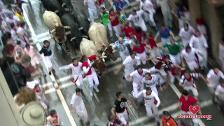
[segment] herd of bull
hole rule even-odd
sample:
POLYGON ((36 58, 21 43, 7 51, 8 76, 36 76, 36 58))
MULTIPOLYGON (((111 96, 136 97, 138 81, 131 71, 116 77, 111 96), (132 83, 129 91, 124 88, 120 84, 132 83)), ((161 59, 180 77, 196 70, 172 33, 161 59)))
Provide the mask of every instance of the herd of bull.
POLYGON ((76 18, 76 16, 71 14, 69 11, 71 11, 66 4, 61 1, 62 0, 57 1, 53 0, 42 0, 43 5, 46 10, 43 15, 43 19, 54 39, 57 43, 57 44, 65 46, 65 50, 69 50, 69 45, 74 48, 73 49, 80 51, 80 52, 82 56, 86 56, 88 57, 92 55, 96 55, 98 56, 98 60, 96 61, 94 65, 96 69, 99 73, 102 73, 105 69, 105 60, 116 60, 113 47, 109 44, 107 36, 107 31, 104 25, 100 23, 92 23, 89 28, 83 28, 80 24, 76 18))

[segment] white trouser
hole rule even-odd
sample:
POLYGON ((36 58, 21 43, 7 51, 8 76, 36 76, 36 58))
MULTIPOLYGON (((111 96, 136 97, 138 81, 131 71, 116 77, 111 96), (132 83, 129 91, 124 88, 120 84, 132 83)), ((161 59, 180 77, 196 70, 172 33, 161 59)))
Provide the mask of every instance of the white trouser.
POLYGON ((125 60, 128 55, 129 57, 129 53, 127 49, 123 50, 125 51, 119 51, 119 54, 123 62, 125 60))
POLYGON ((138 53, 137 54, 136 53, 137 57, 139 57, 142 63, 145 64, 146 64, 147 58, 146 52, 144 51, 143 53, 138 53))
POLYGON ((44 56, 44 62, 47 68, 47 71, 50 72, 51 71, 53 67, 52 60, 52 55, 50 56, 44 56))
POLYGON ((156 121, 159 121, 160 120, 159 116, 158 109, 154 103, 150 104, 145 104, 146 112, 148 117, 155 117, 156 121))
MULTIPOLYGON (((222 56, 219 56, 219 61, 221 65, 222 70, 224 71, 224 56, 222 59, 222 56)), ((224 55, 223 53, 222 55, 224 55)))
POLYGON ((128 123, 128 113, 126 109, 124 112, 120 113, 116 113, 116 115, 121 122, 122 124, 126 126, 128 123))
POLYGON ((152 90, 153 91, 158 95, 158 91, 156 85, 152 85, 154 86, 150 86, 150 87, 152 90))
POLYGON ((83 79, 82 75, 77 75, 79 76, 75 75, 74 74, 73 78, 75 82, 76 85, 80 88, 82 88, 83 79))
POLYGON ((191 91, 195 97, 198 97, 199 93, 198 95, 198 91, 196 87, 190 86, 184 86, 183 88, 188 91, 191 91))
POLYGON ((97 9, 98 8, 92 9, 94 8, 88 8, 89 18, 91 22, 92 22, 96 21, 94 20, 98 18, 97 9))
POLYGON ((111 38, 113 35, 113 31, 111 23, 109 22, 107 25, 107 27, 109 31, 111 38))
POLYGON ((195 61, 186 61, 187 64, 189 69, 192 71, 193 71, 199 68, 199 66, 197 62, 195 61))
POLYGON ((162 10, 162 13, 164 18, 164 22, 167 27, 171 27, 172 25, 172 16, 170 11, 169 10, 167 11, 162 10))
POLYGON ((161 38, 161 41, 163 45, 168 44, 170 44, 170 38, 161 38))
MULTIPOLYGON (((139 84, 135 82, 132 83, 133 89, 132 94, 135 98, 137 96, 139 92, 140 92, 144 89, 144 85, 140 83, 141 84, 139 84)), ((141 99, 143 98, 138 98, 141 99)))
POLYGON ((89 84, 91 91, 93 91, 93 88, 97 88, 99 84, 99 81, 96 73, 94 72, 92 72, 92 74, 87 76, 89 84))
POLYGON ((152 58, 156 58, 161 56, 160 51, 158 48, 154 48, 149 51, 150 55, 152 58))
POLYGON ((127 76, 128 77, 135 69, 134 68, 134 66, 130 67, 126 67, 125 65, 124 73, 125 79, 128 80, 127 76))
POLYGON ((202 56, 202 60, 200 62, 201 66, 207 67, 207 50, 205 49, 200 49, 201 54, 202 56))
POLYGON ((154 12, 152 11, 148 12, 150 13, 144 12, 145 17, 146 15, 146 20, 149 21, 150 21, 150 22, 155 28, 156 24, 154 20, 154 12))
POLYGON ((147 30, 147 29, 146 25, 144 21, 141 21, 143 22, 135 23, 135 26, 141 27, 141 28, 145 33, 147 30))
POLYGON ((176 65, 180 65, 181 63, 181 57, 179 53, 177 55, 173 55, 169 54, 171 62, 176 65))
POLYGON ((88 121, 88 114, 86 109, 85 106, 80 105, 78 106, 77 106, 75 110, 76 112, 76 113, 81 120, 85 122, 83 123, 87 123, 88 121))
POLYGON ((113 26, 113 30, 114 30, 116 36, 119 37, 121 33, 121 25, 119 24, 115 26, 113 26))
POLYGON ((208 83, 208 87, 209 91, 212 95, 215 93, 216 88, 218 84, 217 85, 215 84, 208 83))

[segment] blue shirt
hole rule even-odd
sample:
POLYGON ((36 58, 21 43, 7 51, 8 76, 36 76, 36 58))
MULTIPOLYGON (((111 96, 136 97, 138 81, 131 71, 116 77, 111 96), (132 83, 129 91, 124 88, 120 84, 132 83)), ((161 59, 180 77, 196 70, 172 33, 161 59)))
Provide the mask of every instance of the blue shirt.
POLYGON ((117 1, 115 1, 114 0, 113 5, 117 12, 118 11, 122 11, 123 9, 127 4, 125 1, 121 0, 117 1))
POLYGON ((170 36, 170 30, 167 28, 163 29, 165 30, 160 30, 159 33, 161 38, 168 39, 170 36))

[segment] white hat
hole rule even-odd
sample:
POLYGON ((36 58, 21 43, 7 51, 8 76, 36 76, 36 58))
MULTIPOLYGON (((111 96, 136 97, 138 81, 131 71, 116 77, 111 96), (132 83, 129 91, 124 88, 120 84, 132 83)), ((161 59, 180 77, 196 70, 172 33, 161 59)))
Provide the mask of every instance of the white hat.
POLYGON ((42 126, 44 125, 46 121, 46 117, 45 112, 42 106, 37 102, 31 102, 26 105, 25 106, 22 110, 22 118, 25 124, 27 124, 29 126, 42 126))

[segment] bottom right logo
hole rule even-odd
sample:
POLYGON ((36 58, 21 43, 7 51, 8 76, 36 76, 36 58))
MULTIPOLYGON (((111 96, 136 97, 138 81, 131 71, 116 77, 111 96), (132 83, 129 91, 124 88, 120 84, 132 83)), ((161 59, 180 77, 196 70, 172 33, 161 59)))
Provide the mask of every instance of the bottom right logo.
POLYGON ((177 118, 183 118, 190 119, 188 118, 197 119, 203 119, 212 120, 212 115, 201 114, 200 112, 201 108, 199 105, 191 106, 193 105, 189 106, 189 112, 187 112, 177 116, 177 118))

